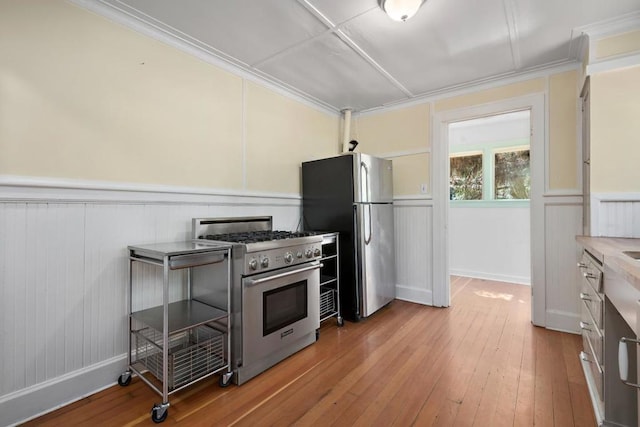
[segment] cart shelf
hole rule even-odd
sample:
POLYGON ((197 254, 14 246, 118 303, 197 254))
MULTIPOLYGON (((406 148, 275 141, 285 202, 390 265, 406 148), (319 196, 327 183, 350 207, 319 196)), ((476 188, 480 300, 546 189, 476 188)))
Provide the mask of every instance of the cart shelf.
MULTIPOLYGON (((168 304, 168 312, 169 334, 181 331, 218 320, 226 320, 228 314, 227 312, 195 300, 184 300, 168 304)), ((131 314, 132 318, 142 322, 159 332, 163 332, 163 306, 158 306, 135 312, 131 314)))

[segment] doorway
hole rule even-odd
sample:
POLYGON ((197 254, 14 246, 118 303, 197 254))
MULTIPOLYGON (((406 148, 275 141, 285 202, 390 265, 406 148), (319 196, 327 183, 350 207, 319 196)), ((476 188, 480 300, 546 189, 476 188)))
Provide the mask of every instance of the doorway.
POLYGON ((546 159, 544 146, 546 137, 544 99, 544 94, 533 94, 496 102, 437 112, 433 116, 433 197, 434 202, 433 217, 433 246, 434 250, 433 279, 433 301, 435 306, 446 307, 450 305, 450 245, 449 230, 450 226, 449 144, 449 125, 453 123, 499 115, 519 111, 530 111, 530 183, 529 206, 530 241, 530 278, 532 298, 531 321, 538 326, 545 326, 545 268, 544 245, 544 211, 543 198, 545 182, 544 175, 546 159))
POLYGON ((530 249, 530 138, 531 128, 529 109, 448 123, 449 177, 449 207, 450 275, 529 285, 531 268, 530 249))

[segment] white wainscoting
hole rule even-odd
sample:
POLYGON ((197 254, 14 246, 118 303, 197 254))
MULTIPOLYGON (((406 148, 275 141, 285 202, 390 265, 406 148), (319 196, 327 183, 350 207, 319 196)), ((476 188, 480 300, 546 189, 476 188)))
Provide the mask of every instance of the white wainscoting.
POLYGON ((429 305, 433 304, 433 244, 432 231, 433 205, 431 200, 421 199, 395 199, 394 204, 395 238, 397 283, 396 288, 396 298, 408 301, 429 305))
MULTIPOLYGON (((128 275, 127 245, 191 239, 191 218, 202 217, 273 215, 275 229, 297 229, 300 221, 301 201, 298 195, 209 193, 202 189, 7 177, 0 177, 0 361, 0 425, 9 425, 30 419, 115 384, 117 377, 126 368, 128 275)), ((395 201, 397 293, 399 299, 430 305, 432 301, 432 201, 417 197, 395 201)), ((135 271, 136 293, 145 293, 145 298, 133 298, 149 304, 159 303, 161 299, 158 283, 160 271, 148 267, 135 271)), ((179 298, 184 289, 172 286, 172 298, 179 298)))
POLYGON ((546 328, 575 333, 579 333, 580 310, 579 299, 579 288, 580 280, 576 266, 579 256, 578 248, 574 237, 582 233, 582 196, 567 196, 561 197, 544 197, 545 209, 545 272, 546 294, 546 328))
MULTIPOLYGON (((133 188, 72 188, 59 185, 8 185, 5 179, 0 185, 0 346, 0 425, 10 425, 33 417, 112 385, 126 366, 128 276, 127 245, 190 239, 192 217, 273 215, 275 229, 295 229, 300 219, 301 201, 297 195, 252 195, 207 194, 200 190, 137 191, 133 188)), ((143 284, 138 291, 149 293, 159 274, 156 268, 136 272, 143 284)), ((178 287, 172 296, 177 298, 182 290, 178 287)), ((155 298, 159 301, 160 295, 156 290, 155 298)))
POLYGON ((592 193, 591 198, 591 236, 621 237, 632 238, 640 238, 640 193, 592 193))
POLYGON ((530 285, 531 281, 531 233, 530 208, 528 204, 524 206, 510 206, 488 205, 476 207, 451 203, 449 212, 450 273, 454 275, 530 285))

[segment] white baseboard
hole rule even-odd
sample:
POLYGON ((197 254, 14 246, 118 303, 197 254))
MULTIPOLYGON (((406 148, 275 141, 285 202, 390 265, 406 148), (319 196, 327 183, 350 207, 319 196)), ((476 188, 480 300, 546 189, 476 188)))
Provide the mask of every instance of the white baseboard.
POLYGON ((531 278, 523 276, 516 276, 497 274, 482 272, 475 271, 454 269, 450 269, 450 274, 457 276, 468 277, 480 279, 518 284, 525 285, 529 286, 531 282, 531 278))
POLYGON ((126 369, 127 356, 124 354, 56 378, 0 397, 0 426, 12 426, 33 419, 88 396, 115 384, 119 375, 126 369))
POLYGON ((579 326, 580 318, 579 314, 555 310, 546 310, 546 323, 545 327, 548 329, 575 334, 580 334, 579 326))
POLYGON ((433 305, 433 299, 431 290, 420 289, 407 287, 406 286, 396 285, 396 299, 430 306, 433 305))

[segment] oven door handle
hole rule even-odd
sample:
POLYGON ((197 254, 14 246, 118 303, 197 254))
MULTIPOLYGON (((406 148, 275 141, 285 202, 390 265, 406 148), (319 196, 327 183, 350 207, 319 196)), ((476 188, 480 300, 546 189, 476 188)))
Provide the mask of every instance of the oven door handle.
POLYGON ((282 273, 258 279, 250 280, 248 281, 247 286, 252 286, 271 281, 290 276, 296 274, 317 269, 323 267, 322 263, 315 265, 282 273))

